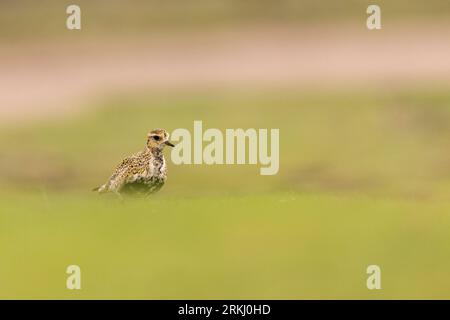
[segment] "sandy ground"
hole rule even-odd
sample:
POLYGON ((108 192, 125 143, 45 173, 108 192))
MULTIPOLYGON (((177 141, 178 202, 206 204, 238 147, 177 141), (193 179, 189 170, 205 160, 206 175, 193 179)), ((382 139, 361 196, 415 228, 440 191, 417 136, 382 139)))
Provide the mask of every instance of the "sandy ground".
POLYGON ((250 28, 217 32, 142 36, 138 38, 126 37, 93 39, 26 44, 0 45, 0 121, 7 122, 51 116, 78 110, 90 99, 119 92, 162 90, 259 87, 334 88, 357 86, 402 86, 414 84, 441 85, 450 85, 450 24, 429 26, 425 25, 386 27, 379 31, 369 31, 364 28, 292 27, 250 28))

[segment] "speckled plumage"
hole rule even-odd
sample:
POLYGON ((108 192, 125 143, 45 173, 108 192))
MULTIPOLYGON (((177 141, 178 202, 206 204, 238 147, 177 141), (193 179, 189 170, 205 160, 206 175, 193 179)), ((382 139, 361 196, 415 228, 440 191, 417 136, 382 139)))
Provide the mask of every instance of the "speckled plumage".
POLYGON ((111 192, 118 194, 125 192, 133 192, 142 193, 147 195, 158 191, 164 184, 167 178, 167 170, 163 150, 166 145, 173 146, 169 141, 169 135, 165 130, 157 129, 150 132, 147 137, 147 143, 145 149, 126 158, 117 166, 115 170, 106 183, 99 187, 94 189, 100 193, 111 192))

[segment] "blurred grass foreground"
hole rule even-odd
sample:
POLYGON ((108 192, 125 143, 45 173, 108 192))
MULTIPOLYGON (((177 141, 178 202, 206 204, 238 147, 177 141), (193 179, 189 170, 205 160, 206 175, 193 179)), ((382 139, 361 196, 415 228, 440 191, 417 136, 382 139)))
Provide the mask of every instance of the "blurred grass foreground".
POLYGON ((82 30, 66 30, 66 2, 19 0, 0 2, 0 298, 5 299, 167 299, 361 299, 450 298, 450 144, 450 2, 446 0, 416 0, 376 1, 382 11, 382 30, 368 31, 366 25, 368 1, 293 1, 189 0, 159 1, 80 0, 82 30), (195 120, 202 120, 205 129, 280 129, 280 167, 277 175, 261 176, 256 165, 174 165, 167 149, 168 181, 159 193, 147 199, 127 198, 122 202, 110 195, 100 196, 90 190, 104 182, 121 159, 142 149, 149 129, 191 129, 195 120), (381 267, 381 290, 369 290, 366 285, 368 265, 381 267), (68 265, 81 267, 81 290, 66 289, 68 265))

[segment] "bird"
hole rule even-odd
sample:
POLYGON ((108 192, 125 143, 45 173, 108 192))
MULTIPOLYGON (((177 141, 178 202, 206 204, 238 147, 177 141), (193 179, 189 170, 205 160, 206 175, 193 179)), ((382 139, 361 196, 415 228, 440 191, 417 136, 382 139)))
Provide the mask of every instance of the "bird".
POLYGON ((156 129, 151 131, 147 135, 147 140, 144 150, 136 153, 124 159, 115 169, 113 173, 105 184, 95 188, 93 190, 101 194, 110 192, 114 193, 120 197, 122 193, 132 193, 144 195, 150 195, 160 190, 165 183, 167 178, 167 168, 165 159, 163 153, 165 146, 175 147, 169 140, 169 133, 163 129, 156 129))

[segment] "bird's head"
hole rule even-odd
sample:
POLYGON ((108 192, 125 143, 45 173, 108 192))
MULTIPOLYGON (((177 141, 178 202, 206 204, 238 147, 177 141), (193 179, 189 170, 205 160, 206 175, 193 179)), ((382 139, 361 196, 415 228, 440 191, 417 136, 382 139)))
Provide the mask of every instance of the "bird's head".
POLYGON ((162 129, 156 129, 148 133, 147 138, 147 148, 151 150, 152 150, 156 149, 161 150, 167 145, 173 147, 175 146, 169 141, 169 134, 166 130, 162 129))

